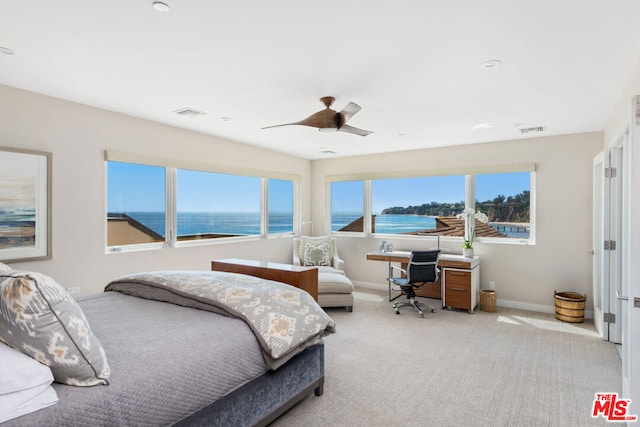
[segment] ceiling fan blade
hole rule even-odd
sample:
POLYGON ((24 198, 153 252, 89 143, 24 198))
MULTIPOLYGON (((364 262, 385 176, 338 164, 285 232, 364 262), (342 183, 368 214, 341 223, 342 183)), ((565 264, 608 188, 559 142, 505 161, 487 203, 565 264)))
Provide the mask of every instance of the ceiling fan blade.
POLYGON ((372 131, 368 131, 344 124, 343 126, 338 129, 338 131, 350 133, 362 136, 366 136, 373 133, 372 131))
POLYGON ((373 132, 346 125, 346 122, 362 108, 359 105, 351 102, 339 113, 330 108, 335 99, 332 97, 324 97, 319 100, 326 105, 324 109, 309 116, 302 120, 296 122, 269 126, 261 128, 265 129, 284 126, 297 125, 307 126, 317 128, 324 132, 329 131, 334 131, 338 130, 362 136, 367 136, 373 132))
POLYGON ((357 104, 351 102, 339 113, 342 115, 343 119, 343 123, 345 123, 354 115, 361 110, 361 107, 357 104))
POLYGON ((288 123, 286 124, 273 125, 271 126, 262 127, 262 129, 266 129, 271 128, 280 127, 293 125, 297 125, 300 123, 288 123))

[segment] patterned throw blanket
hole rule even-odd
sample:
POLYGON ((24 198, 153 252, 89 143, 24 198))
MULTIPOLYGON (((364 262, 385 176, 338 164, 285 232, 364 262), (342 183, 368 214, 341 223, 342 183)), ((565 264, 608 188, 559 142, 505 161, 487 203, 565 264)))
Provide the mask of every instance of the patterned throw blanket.
POLYGON ((143 298, 173 303, 178 305, 210 311, 244 320, 254 333, 259 343, 268 366, 272 369, 276 369, 296 354, 319 341, 325 335, 335 332, 335 323, 322 309, 308 293, 292 286, 247 275, 212 271, 157 271, 127 275, 112 281, 105 287, 105 291, 115 291, 143 298))

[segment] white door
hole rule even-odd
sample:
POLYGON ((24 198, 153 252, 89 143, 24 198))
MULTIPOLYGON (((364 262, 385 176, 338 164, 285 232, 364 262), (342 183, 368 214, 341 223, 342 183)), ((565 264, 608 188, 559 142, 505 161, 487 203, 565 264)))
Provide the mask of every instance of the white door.
POLYGON ((593 265, 593 290, 594 324, 603 339, 614 343, 622 343, 622 324, 621 311, 623 306, 619 296, 624 293, 625 259, 623 255, 627 238, 626 211, 625 207, 628 202, 625 191, 628 187, 627 176, 628 165, 625 164, 625 154, 628 150, 628 132, 623 132, 609 150, 602 152, 595 157, 593 163, 593 265))
POLYGON ((627 225, 625 247, 623 254, 625 271, 622 291, 627 293, 621 295, 625 309, 621 314, 623 327, 622 365, 622 387, 623 397, 632 400, 631 409, 631 414, 640 415, 640 263, 638 259, 640 252, 640 195, 640 187, 640 96, 635 96, 632 102, 631 113, 631 122, 628 149, 626 154, 628 174, 626 180, 627 185, 624 193, 625 207, 625 221, 627 225))
POLYGON ((609 264, 609 280, 608 309, 610 319, 609 328, 609 341, 616 343, 622 343, 622 328, 625 321, 623 314, 623 304, 619 297, 626 294, 626 282, 623 278, 625 273, 624 256, 629 225, 625 223, 625 206, 629 203, 625 196, 626 189, 628 185, 627 178, 627 166, 625 162, 625 156, 628 149, 628 134, 626 130, 611 149, 609 155, 609 199, 608 220, 609 248, 608 252, 609 264))
POLYGON ((596 156, 593 161, 593 217, 592 250, 593 258, 592 267, 593 271, 592 275, 593 285, 593 314, 594 324, 601 337, 605 340, 609 340, 609 330, 608 323, 604 323, 604 297, 605 289, 608 289, 608 262, 605 264, 604 251, 605 231, 605 224, 609 221, 605 214, 605 200, 608 200, 608 189, 605 193, 605 188, 609 188, 605 185, 605 169, 609 166, 605 161, 605 152, 603 151, 596 156))

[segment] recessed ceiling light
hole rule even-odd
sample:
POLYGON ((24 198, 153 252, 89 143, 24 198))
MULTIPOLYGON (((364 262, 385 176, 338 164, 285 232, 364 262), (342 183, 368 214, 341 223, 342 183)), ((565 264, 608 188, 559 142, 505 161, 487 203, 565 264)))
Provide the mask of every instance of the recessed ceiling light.
POLYGON ((492 69, 496 68, 501 65, 501 61, 499 60, 488 60, 481 64, 482 68, 487 69, 492 69))
POLYGON ((330 155, 336 154, 336 152, 328 149, 323 149, 325 150, 322 150, 318 153, 330 155))
POLYGON ((169 5, 166 5, 168 4, 161 2, 157 1, 152 3, 153 7, 156 11, 163 12, 168 12, 170 9, 169 5))
POLYGON ((15 52, 11 49, 6 47, 1 47, 0 45, 0 52, 7 55, 13 55, 14 53, 15 52))
POLYGON ((223 121, 227 122, 232 120, 232 118, 227 116, 222 116, 224 117, 219 118, 223 121))

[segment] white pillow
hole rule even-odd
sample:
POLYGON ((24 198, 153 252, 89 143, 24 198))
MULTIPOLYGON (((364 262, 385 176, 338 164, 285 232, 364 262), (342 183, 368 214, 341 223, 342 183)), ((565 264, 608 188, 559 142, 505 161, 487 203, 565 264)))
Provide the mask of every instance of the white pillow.
POLYGON ((0 423, 55 404, 58 400, 57 395, 51 384, 53 380, 51 369, 19 351, 0 343, 0 423))
POLYGON ((0 272, 4 271, 8 271, 13 269, 9 266, 1 262, 0 263, 0 272))

